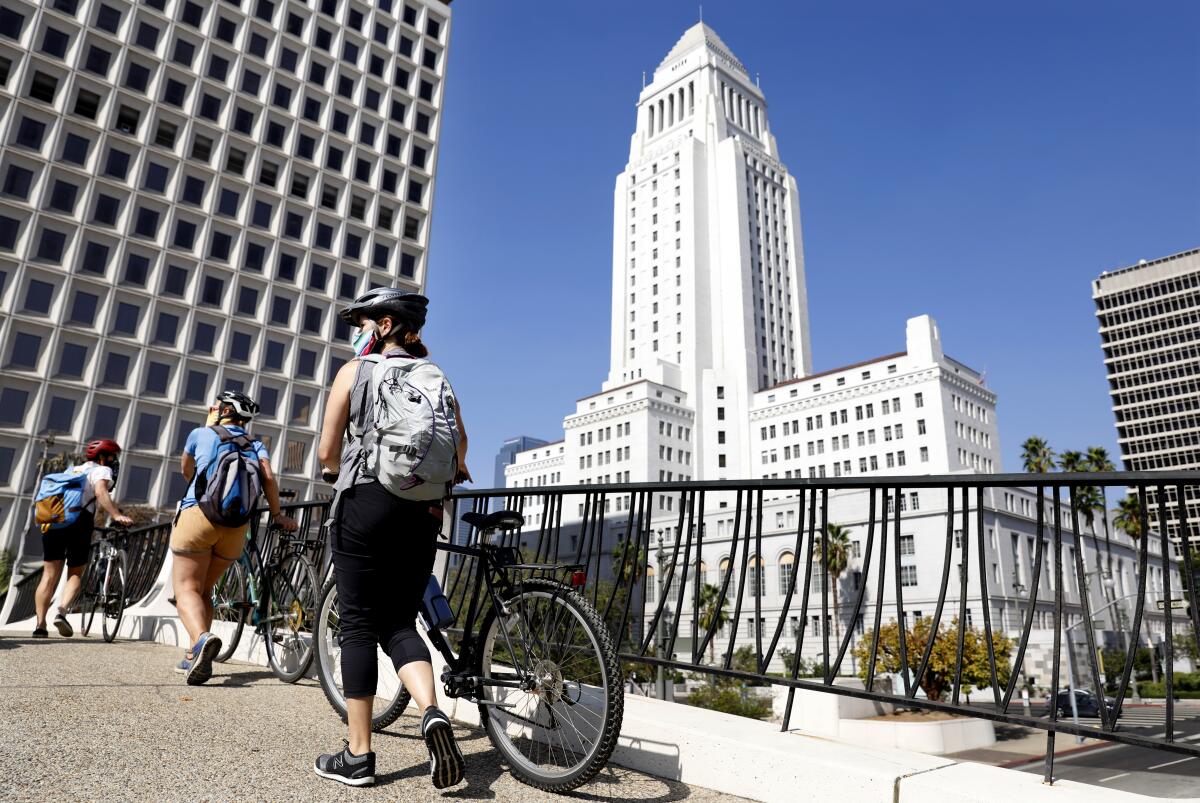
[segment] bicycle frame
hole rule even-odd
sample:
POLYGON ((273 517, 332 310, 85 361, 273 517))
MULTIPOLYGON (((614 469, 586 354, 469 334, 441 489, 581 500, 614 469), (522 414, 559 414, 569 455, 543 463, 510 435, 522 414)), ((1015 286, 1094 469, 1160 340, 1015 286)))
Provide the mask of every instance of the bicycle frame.
MULTIPOLYGON (((493 607, 506 617, 511 614, 504 601, 515 593, 520 582, 514 583, 509 570, 573 572, 583 564, 521 564, 518 548, 483 543, 495 530, 480 533, 480 546, 472 547, 439 543, 437 548, 448 552, 476 558, 475 570, 470 591, 470 602, 463 626, 459 653, 455 655, 440 628, 432 625, 428 630, 429 640, 449 665, 441 678, 448 696, 463 697, 479 703, 479 693, 484 686, 517 688, 528 691, 534 687, 531 670, 515 666, 513 670, 523 677, 519 681, 483 677, 470 673, 479 658, 482 635, 475 633, 478 618, 487 613, 486 601, 489 597, 493 607), (486 586, 487 596, 481 601, 480 592, 486 586)), ((517 656, 506 631, 504 636, 511 656, 517 656)), ((529 622, 525 621, 526 632, 533 632, 529 622)))
MULTIPOLYGON (((248 538, 246 548, 239 559, 246 570, 247 580, 247 595, 252 601, 249 609, 258 613, 258 621, 253 625, 256 633, 263 634, 269 624, 268 595, 262 592, 264 588, 269 588, 274 579, 274 571, 282 562, 284 557, 291 551, 303 552, 307 550, 302 542, 282 537, 272 544, 265 559, 259 546, 257 536, 252 532, 248 538)), ((292 592, 296 591, 292 586, 291 579, 284 577, 285 581, 292 592)))

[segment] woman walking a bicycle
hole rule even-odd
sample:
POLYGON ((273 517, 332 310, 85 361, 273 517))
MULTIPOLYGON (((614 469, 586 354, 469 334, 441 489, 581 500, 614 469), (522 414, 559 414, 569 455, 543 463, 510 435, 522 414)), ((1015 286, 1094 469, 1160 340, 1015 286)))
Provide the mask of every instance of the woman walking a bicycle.
POLYGON ((273 523, 288 532, 298 529, 295 521, 281 512, 277 484, 270 466, 269 453, 261 441, 250 437, 245 428, 259 410, 257 403, 240 391, 227 390, 216 399, 216 424, 194 429, 187 438, 180 467, 189 484, 176 516, 170 540, 173 555, 172 580, 179 618, 187 631, 191 648, 174 669, 186 675, 188 685, 201 685, 211 678, 213 657, 220 651, 221 640, 210 632, 213 619, 212 588, 231 563, 241 557, 247 530, 261 491, 267 498, 273 523))
POLYGON ((460 783, 465 765, 447 716, 437 708, 431 654, 416 629, 416 618, 433 566, 445 499, 452 484, 471 480, 465 464, 467 441, 459 406, 441 370, 424 359, 429 353, 418 335, 426 320, 427 298, 392 288, 376 288, 360 297, 339 315, 352 329, 351 345, 356 357, 339 370, 329 394, 318 450, 325 480, 334 483, 335 498, 331 508, 330 543, 339 603, 342 680, 347 701, 349 738, 340 752, 318 756, 313 770, 320 776, 358 787, 374 783, 375 756, 371 749, 372 704, 378 682, 377 645, 389 656, 399 678, 423 714, 421 730, 429 751, 431 780, 438 789, 460 783))

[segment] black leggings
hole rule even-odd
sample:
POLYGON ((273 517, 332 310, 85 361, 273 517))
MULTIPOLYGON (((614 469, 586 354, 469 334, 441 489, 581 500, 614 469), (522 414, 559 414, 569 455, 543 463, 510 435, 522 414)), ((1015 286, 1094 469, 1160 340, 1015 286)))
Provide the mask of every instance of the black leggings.
POLYGON ((339 601, 341 662, 344 695, 349 698, 374 696, 378 679, 376 644, 390 656, 396 670, 412 661, 430 661, 430 654, 414 625, 433 566, 437 539, 442 523, 441 501, 414 501, 397 498, 376 482, 356 485, 342 493, 331 535, 332 558, 339 601))

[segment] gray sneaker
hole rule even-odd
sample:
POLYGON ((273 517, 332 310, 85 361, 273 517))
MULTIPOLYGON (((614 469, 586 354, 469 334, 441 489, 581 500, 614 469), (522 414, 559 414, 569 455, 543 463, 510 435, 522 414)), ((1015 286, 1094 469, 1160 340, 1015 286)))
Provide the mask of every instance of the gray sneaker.
POLYGON ((52 623, 62 637, 73 637, 74 631, 63 612, 59 612, 54 619, 52 623))
POLYGON ((343 750, 337 753, 320 755, 315 761, 314 772, 319 776, 352 786, 363 786, 375 784, 375 753, 371 752, 358 756, 353 755, 349 750, 348 741, 344 740, 343 750))

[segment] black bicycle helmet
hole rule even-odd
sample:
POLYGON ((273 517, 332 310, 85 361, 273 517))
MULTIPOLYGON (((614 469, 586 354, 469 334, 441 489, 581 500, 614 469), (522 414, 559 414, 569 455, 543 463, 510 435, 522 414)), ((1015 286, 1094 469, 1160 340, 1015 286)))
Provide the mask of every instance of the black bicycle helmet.
POLYGON ((359 316, 365 314, 372 319, 385 315, 393 316, 410 327, 412 331, 419 331, 425 324, 428 301, 427 297, 395 288, 375 288, 360 296, 350 305, 338 313, 342 321, 351 326, 357 326, 359 316))
POLYGON ((231 407, 235 416, 242 419, 249 420, 259 413, 261 407, 252 399, 241 391, 226 390, 217 397, 216 404, 219 411, 221 407, 227 406, 231 407))

